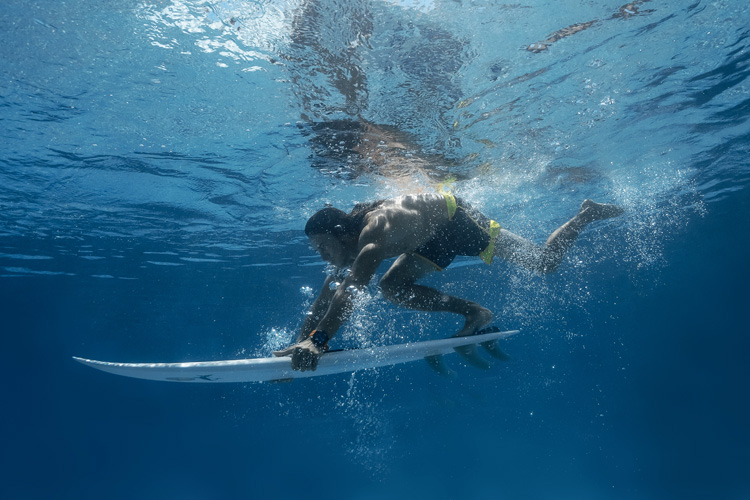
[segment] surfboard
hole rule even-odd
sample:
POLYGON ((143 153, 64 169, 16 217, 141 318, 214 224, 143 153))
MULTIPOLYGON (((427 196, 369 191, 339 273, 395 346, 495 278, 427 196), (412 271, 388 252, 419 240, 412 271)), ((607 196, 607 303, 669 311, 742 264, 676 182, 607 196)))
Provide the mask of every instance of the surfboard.
POLYGON ((492 331, 471 336, 413 342, 383 346, 333 351, 326 352, 320 359, 316 370, 303 372, 291 369, 291 357, 279 357, 209 361, 166 363, 122 363, 101 361, 72 357, 77 361, 93 368, 114 374, 128 377, 159 381, 202 383, 255 382, 284 381, 293 379, 343 373, 415 361, 420 359, 452 353, 456 347, 469 346, 482 343, 489 343, 509 337, 519 332, 517 329, 509 331, 492 331))

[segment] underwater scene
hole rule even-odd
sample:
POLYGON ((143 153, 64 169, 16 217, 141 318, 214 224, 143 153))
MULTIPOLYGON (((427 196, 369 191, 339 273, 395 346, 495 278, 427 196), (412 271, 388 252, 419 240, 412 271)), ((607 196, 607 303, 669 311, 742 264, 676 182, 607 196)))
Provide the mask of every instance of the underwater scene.
MULTIPOLYGON (((34 1, 6 0, 0 6, 0 293, 3 394, 0 499, 552 499, 750 499, 749 341, 750 271, 750 4, 743 0, 527 0, 121 0, 34 1), (536 272, 512 259, 458 255, 448 268, 425 275, 418 283, 482 305, 494 315, 491 326, 520 333, 497 341, 505 360, 478 349, 484 368, 451 351, 440 359, 449 374, 422 360, 306 378, 289 382, 179 383, 121 377, 85 367, 73 357, 123 363, 189 362, 265 358, 295 342, 319 293, 336 292, 336 272, 304 231, 309 218, 328 205, 348 212, 361 203, 449 193, 515 235, 539 245, 578 213, 585 199, 618 206, 623 213, 585 225, 552 273, 536 272)), ((331 349, 365 349, 453 337, 464 326, 462 315, 405 308, 381 282, 396 258, 389 254, 351 298, 347 317, 330 343, 331 349)))

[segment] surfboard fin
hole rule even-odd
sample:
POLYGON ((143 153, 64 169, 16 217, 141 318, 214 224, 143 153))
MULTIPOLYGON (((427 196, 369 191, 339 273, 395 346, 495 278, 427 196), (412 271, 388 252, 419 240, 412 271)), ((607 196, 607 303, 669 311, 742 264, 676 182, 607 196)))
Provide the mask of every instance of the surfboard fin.
POLYGON ((447 367, 443 361, 443 355, 434 355, 432 356, 428 356, 424 358, 428 365, 436 372, 440 375, 447 377, 452 378, 457 376, 456 372, 453 371, 447 367))
POLYGON ((512 358, 500 349, 497 340, 493 340, 487 342, 479 343, 492 357, 501 361, 508 361, 512 358))
MULTIPOLYGON (((495 341, 491 341, 480 343, 480 344, 492 357, 501 361, 508 361, 512 358, 508 355, 499 348, 499 344, 497 340, 493 340, 495 341)), ((477 335, 489 333, 493 333, 501 331, 498 326, 490 326, 479 330, 474 334, 477 335)))
POLYGON ((486 370, 490 368, 491 364, 482 358, 477 352, 475 345, 466 345, 468 346, 455 347, 454 350, 466 360, 470 364, 475 367, 486 370))

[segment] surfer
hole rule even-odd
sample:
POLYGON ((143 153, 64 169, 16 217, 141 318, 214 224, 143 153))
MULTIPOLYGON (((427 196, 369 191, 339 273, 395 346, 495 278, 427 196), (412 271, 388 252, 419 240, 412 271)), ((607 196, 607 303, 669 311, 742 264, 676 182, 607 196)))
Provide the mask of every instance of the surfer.
POLYGON ((552 233, 542 247, 504 229, 459 198, 445 192, 437 194, 421 194, 357 205, 348 213, 329 206, 314 214, 307 222, 305 232, 313 248, 340 272, 327 277, 302 326, 295 344, 283 350, 274 352, 276 356, 291 356, 293 368, 299 370, 315 370, 320 357, 328 348, 328 343, 353 311, 353 291, 366 287, 383 260, 396 257, 395 261, 381 279, 380 287, 385 298, 399 305, 422 311, 449 312, 465 316, 464 326, 455 336, 472 335, 494 319, 491 311, 477 303, 449 295, 417 283, 424 276, 447 267, 457 255, 477 256, 489 264, 494 257, 502 258, 540 273, 550 273, 558 267, 569 247, 588 224, 623 214, 623 209, 617 206, 585 200, 576 215, 552 233))

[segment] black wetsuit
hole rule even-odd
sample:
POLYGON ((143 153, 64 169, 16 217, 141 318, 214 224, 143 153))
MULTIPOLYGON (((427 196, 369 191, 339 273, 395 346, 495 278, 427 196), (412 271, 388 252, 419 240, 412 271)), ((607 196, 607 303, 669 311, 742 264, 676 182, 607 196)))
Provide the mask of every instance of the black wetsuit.
POLYGON ((456 211, 451 215, 449 210, 450 220, 437 229, 431 239, 416 249, 412 253, 424 258, 441 270, 447 267, 457 255, 470 256, 481 256, 486 263, 491 263, 494 250, 494 242, 500 230, 499 224, 491 220, 465 202, 447 193, 443 193, 450 207, 450 199, 455 200, 456 211))

